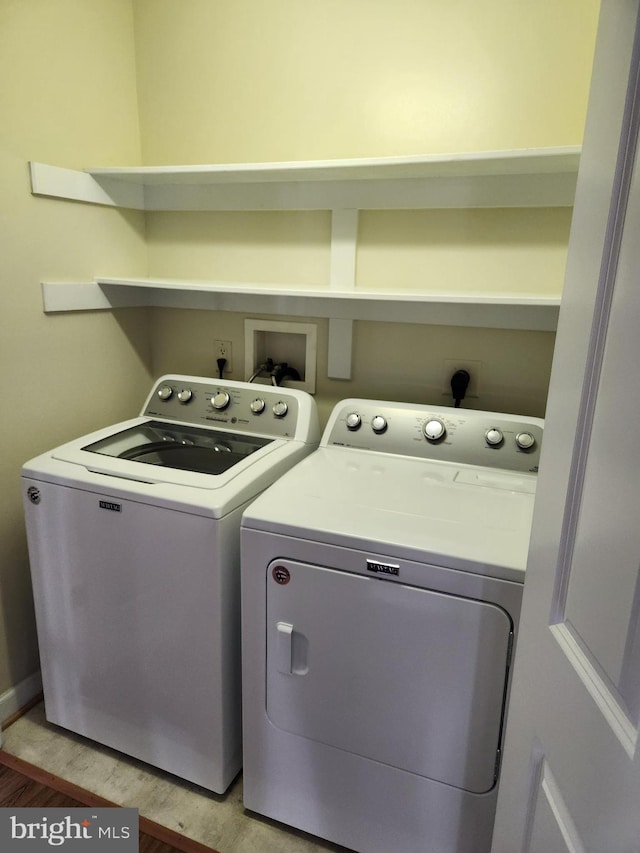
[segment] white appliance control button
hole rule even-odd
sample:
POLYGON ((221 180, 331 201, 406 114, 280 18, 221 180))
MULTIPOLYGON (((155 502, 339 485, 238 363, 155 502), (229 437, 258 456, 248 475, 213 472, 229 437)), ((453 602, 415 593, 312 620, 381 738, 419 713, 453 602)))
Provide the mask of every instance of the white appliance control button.
POLYGON ((255 414, 261 414, 264 410, 266 405, 264 400, 260 398, 255 398, 250 404, 250 410, 255 414))
POLYGON ((523 450, 529 450, 533 448, 535 444, 535 438, 531 433, 527 432, 523 432, 517 434, 515 439, 517 447, 523 450))
POLYGON ((423 429, 426 439, 431 442, 438 442, 446 436, 446 428, 444 423, 440 419, 433 418, 426 422, 423 429))
POLYGON ((185 404, 189 402, 192 398, 192 391, 189 389, 182 389, 178 394, 178 399, 180 403, 185 404))
POLYGON ((501 430, 497 428, 491 428, 486 431, 485 436, 486 443, 490 446, 495 447, 500 446, 503 442, 504 438, 503 434, 501 430))
POLYGON ((288 404, 283 401, 279 401, 273 405, 273 413, 277 418, 283 418, 287 414, 288 410, 288 404))
POLYGON ((380 434, 384 432, 387 428, 387 422, 385 418, 381 415, 377 415, 372 418, 371 425, 374 432, 380 434))
POLYGON ((219 391, 212 397, 211 401, 212 407, 217 410, 224 410, 229 406, 230 402, 230 395, 225 391, 219 391))
POLYGON ((352 412, 347 415, 346 420, 346 424, 348 429, 352 431, 358 430, 362 422, 361 417, 358 413, 352 412))
POLYGON ((171 397, 173 393, 173 389, 169 386, 164 385, 160 387, 157 392, 157 396, 163 401, 167 400, 171 397))

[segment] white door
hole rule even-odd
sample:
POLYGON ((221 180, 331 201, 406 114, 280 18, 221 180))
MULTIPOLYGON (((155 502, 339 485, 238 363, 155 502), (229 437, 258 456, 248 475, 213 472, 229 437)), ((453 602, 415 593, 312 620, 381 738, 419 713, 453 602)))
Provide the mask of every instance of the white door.
POLYGON ((603 0, 590 100, 551 386, 498 804, 492 853, 580 853, 629 853, 640 850, 640 582, 640 166, 637 149, 640 108, 640 53, 638 20, 640 0, 603 0))

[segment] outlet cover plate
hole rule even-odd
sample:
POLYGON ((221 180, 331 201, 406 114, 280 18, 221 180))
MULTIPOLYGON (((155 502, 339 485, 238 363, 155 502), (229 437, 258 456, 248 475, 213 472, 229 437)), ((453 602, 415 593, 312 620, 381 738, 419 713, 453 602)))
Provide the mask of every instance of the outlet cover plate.
POLYGON ((214 359, 224 358, 227 360, 223 371, 225 373, 231 373, 233 369, 232 360, 232 342, 227 340, 214 340, 214 359))

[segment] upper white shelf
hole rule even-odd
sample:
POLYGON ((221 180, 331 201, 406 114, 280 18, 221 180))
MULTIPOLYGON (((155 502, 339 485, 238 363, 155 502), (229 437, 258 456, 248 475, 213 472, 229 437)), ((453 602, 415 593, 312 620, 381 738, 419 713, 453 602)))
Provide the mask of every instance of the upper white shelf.
POLYGON ((30 167, 33 194, 143 210, 282 210, 389 209, 572 206, 574 197, 580 153, 580 146, 559 147, 426 156, 374 158, 340 160, 153 167, 92 168, 81 171, 31 162, 30 167))
POLYGON ((405 291, 343 291, 334 289, 291 285, 267 286, 258 284, 221 282, 200 282, 154 278, 101 278, 93 282, 65 283, 42 283, 44 311, 48 313, 135 307, 168 307, 261 313, 278 315, 324 317, 333 320, 361 320, 552 331, 556 328, 560 301, 559 297, 526 294, 424 293, 405 291))

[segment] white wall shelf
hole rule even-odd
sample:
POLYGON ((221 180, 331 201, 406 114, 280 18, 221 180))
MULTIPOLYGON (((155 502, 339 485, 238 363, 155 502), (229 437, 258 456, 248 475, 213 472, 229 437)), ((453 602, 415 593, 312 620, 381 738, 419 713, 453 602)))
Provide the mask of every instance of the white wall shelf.
POLYGON ((134 278, 99 278, 92 282, 80 283, 42 283, 44 308, 47 313, 149 306, 317 317, 341 320, 361 320, 552 331, 556 328, 560 298, 529 295, 514 296, 502 295, 369 291, 358 290, 344 291, 328 288, 312 288, 291 286, 269 287, 256 284, 242 284, 223 282, 192 282, 175 280, 134 278))
POLYGON ((43 283, 43 299, 45 312, 96 310, 136 306, 173 307, 329 318, 328 376, 347 380, 351 375, 352 321, 356 319, 382 321, 537 330, 554 330, 561 300, 534 296, 400 292, 392 288, 387 292, 356 289, 356 257, 359 210, 515 207, 572 207, 580 155, 580 146, 559 147, 413 157, 396 157, 322 161, 181 166, 91 168, 83 171, 30 162, 31 190, 34 195, 148 211, 331 210, 332 216, 330 274, 327 289, 288 286, 274 287, 220 282, 200 283, 154 279, 100 279, 84 283, 43 283))
POLYGON ((432 208, 568 206, 573 204, 580 152, 579 145, 536 149, 523 149, 415 157, 395 157, 321 161, 180 166, 92 168, 81 171, 31 162, 32 194, 145 210, 184 210, 409 209, 432 208))

